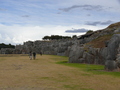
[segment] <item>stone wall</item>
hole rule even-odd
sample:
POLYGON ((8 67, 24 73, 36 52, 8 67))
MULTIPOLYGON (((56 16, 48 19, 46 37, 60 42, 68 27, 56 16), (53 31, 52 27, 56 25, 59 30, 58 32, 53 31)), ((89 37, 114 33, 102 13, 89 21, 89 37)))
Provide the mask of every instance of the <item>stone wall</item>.
POLYGON ((45 41, 33 41, 35 42, 29 41, 23 43, 25 44, 21 45, 17 45, 15 49, 20 51, 18 52, 21 53, 29 53, 30 51, 35 52, 39 54, 41 52, 44 54, 54 55, 67 56, 69 55, 69 50, 70 46, 74 44, 79 42, 79 40, 67 39, 69 40, 64 39, 66 40, 61 39, 63 40, 59 40, 45 41))

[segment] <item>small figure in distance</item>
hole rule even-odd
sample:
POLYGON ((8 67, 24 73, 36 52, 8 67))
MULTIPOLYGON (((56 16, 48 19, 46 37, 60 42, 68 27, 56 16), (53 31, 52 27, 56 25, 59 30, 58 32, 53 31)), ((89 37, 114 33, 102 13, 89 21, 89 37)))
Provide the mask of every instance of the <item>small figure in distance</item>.
POLYGON ((33 57, 34 61, 36 58, 36 54, 37 53, 33 52, 33 57))
POLYGON ((40 51, 40 55, 42 56, 42 51, 40 51))
POLYGON ((31 61, 32 59, 32 52, 30 50, 29 57, 31 61))

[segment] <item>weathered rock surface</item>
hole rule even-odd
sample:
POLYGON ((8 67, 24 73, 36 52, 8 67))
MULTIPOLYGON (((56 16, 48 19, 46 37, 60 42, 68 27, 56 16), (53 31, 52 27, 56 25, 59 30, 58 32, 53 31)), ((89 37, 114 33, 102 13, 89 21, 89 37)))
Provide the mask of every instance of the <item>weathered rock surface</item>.
POLYGON ((108 55, 105 57, 107 57, 106 61, 107 59, 106 63, 107 63, 105 66, 106 69, 114 69, 112 70, 117 69, 117 62, 114 61, 118 60, 119 62, 119 58, 118 54, 119 52, 118 51, 120 43, 120 34, 116 34, 114 35, 113 36, 110 40, 108 44, 108 48, 107 46, 108 50, 108 55), (110 66, 111 66, 111 67, 110 68, 110 66))
POLYGON ((105 69, 110 70, 118 69, 117 68, 117 64, 118 62, 119 67, 120 65, 120 47, 119 49, 120 43, 120 34, 114 34, 110 40, 109 41, 107 47, 101 48, 97 48, 87 47, 87 49, 84 48, 86 48, 85 46, 81 47, 77 45, 75 45, 71 46, 71 48, 69 56, 69 62, 72 63, 76 63, 76 62, 80 63, 84 63, 97 64, 105 64, 105 69), (116 63, 116 59, 117 61, 116 63))
POLYGON ((117 69, 117 63, 113 60, 106 60, 105 65, 105 69, 109 71, 112 71, 117 69))
POLYGON ((30 53, 28 52, 33 51, 37 53, 40 53, 41 50, 43 54, 57 55, 64 56, 68 56, 69 54, 69 50, 70 46, 74 44, 75 42, 76 44, 78 40, 74 41, 75 40, 53 40, 51 41, 34 41, 36 42, 28 41, 23 43, 25 44, 21 45, 17 45, 16 48, 17 49, 21 52, 19 53, 30 53))

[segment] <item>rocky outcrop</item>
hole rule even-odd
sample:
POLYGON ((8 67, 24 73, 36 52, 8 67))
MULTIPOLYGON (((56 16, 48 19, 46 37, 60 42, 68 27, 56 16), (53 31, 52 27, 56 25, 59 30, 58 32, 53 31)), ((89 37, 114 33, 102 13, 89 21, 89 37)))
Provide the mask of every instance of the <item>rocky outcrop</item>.
POLYGON ((119 67, 120 69, 120 23, 117 23, 113 24, 109 26, 105 29, 96 31, 86 35, 82 35, 79 39, 80 40, 80 44, 76 45, 72 45, 70 50, 69 59, 69 63, 82 63, 97 64, 101 64, 105 65, 105 69, 108 70, 114 70, 118 68, 119 67), (107 35, 111 36, 111 39, 104 42, 104 47, 100 48, 96 48, 90 45, 85 44, 87 43, 98 38, 99 37, 105 37, 103 36, 107 35), (83 46, 80 45, 83 44, 83 46))
POLYGON ((117 65, 120 66, 120 34, 114 34, 110 40, 109 41, 107 47, 101 48, 94 48, 90 46, 87 46, 83 45, 85 46, 75 45, 71 46, 69 57, 69 63, 82 63, 97 64, 105 64, 105 69, 108 70, 113 70, 117 69, 117 65))
POLYGON ((108 55, 106 56, 107 58, 106 57, 105 69, 110 70, 118 69, 117 68, 117 64, 118 62, 118 67, 119 65, 119 55, 120 51, 119 53, 120 39, 120 34, 117 34, 113 35, 113 36, 110 40, 108 44, 108 48, 107 46, 108 51, 108 55), (117 62, 116 62, 116 61, 117 61, 117 62))
POLYGON ((99 30, 89 33, 82 35, 78 38, 80 40, 80 44, 84 44, 89 42, 99 37, 101 37, 107 35, 111 35, 119 33, 120 35, 120 22, 116 23, 110 25, 106 28, 101 30, 99 30))
POLYGON ((69 56, 69 63, 82 63, 97 64, 104 64, 105 60, 105 56, 104 58, 105 55, 102 53, 105 52, 105 49, 95 48, 93 48, 89 46, 84 46, 80 47, 80 46, 73 45, 71 48, 69 56))

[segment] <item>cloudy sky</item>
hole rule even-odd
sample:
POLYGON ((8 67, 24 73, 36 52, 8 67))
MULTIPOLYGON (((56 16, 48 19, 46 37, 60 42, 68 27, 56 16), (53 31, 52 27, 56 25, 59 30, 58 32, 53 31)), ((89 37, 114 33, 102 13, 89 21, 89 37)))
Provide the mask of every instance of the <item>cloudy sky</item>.
POLYGON ((14 44, 21 44, 26 41, 31 40, 31 41, 38 40, 42 40, 43 37, 49 35, 61 35, 68 36, 79 35, 83 34, 88 30, 98 30, 102 29, 106 27, 112 23, 119 22, 120 20, 120 0, 0 0, 0 43, 4 43, 9 44, 9 43, 14 44))

